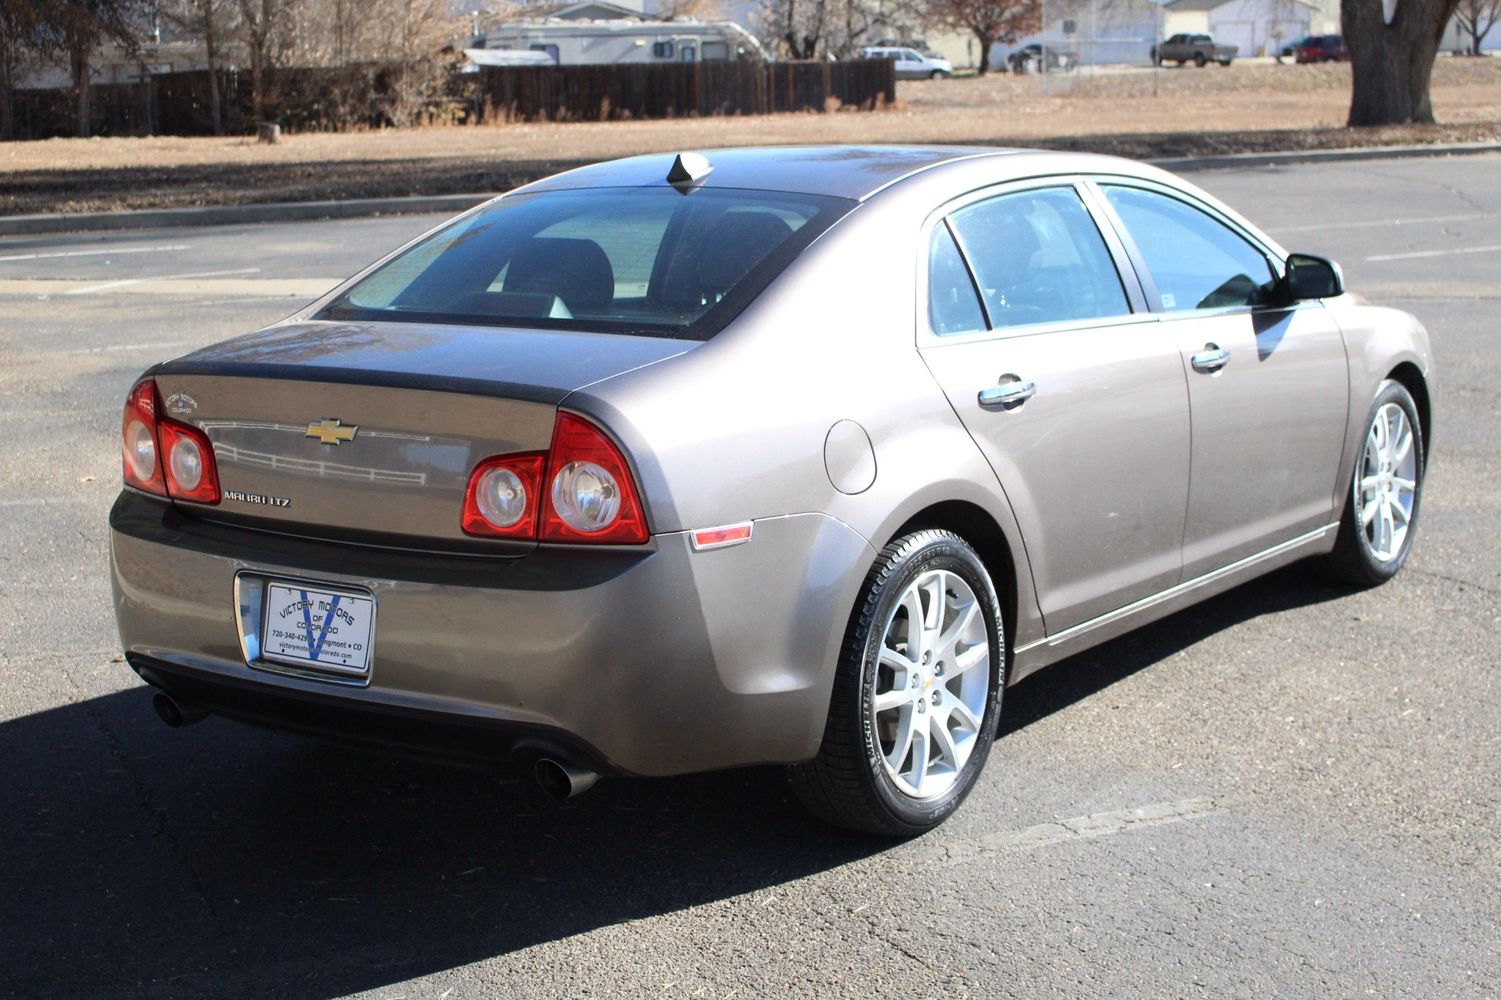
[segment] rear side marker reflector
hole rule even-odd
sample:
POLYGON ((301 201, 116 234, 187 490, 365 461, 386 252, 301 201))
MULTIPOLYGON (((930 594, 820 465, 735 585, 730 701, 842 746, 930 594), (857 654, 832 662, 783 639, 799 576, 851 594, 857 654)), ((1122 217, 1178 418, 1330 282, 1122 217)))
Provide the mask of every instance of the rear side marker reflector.
POLYGON ((753 522, 747 522, 692 531, 690 537, 693 550, 700 551, 728 547, 748 542, 752 537, 753 522))

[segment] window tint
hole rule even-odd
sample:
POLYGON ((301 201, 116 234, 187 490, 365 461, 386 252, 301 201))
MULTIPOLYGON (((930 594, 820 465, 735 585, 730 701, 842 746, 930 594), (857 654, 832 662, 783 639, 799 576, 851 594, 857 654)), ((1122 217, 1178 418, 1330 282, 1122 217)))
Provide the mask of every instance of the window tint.
POLYGON ((929 283, 928 302, 930 326, 934 334, 945 335, 980 331, 986 328, 981 306, 968 270, 947 225, 940 223, 933 230, 929 254, 929 283))
POLYGON ((979 282, 991 325, 996 328, 1028 324, 1078 320, 1126 314, 1130 311, 1121 281, 1102 237, 1075 191, 1068 186, 1005 195, 961 209, 950 219, 979 282))
POLYGON ((481 212, 459 220, 391 260, 345 292, 319 314, 319 318, 510 325, 703 338, 711 335, 757 294, 810 241, 851 207, 840 199, 743 191, 697 191, 687 198, 670 189, 600 189, 509 196, 481 212))
POLYGON ((1131 235, 1157 287, 1161 310, 1170 311, 1255 305, 1266 300, 1276 279, 1266 257, 1238 234, 1210 216, 1176 199, 1137 188, 1104 186, 1105 194, 1131 235))

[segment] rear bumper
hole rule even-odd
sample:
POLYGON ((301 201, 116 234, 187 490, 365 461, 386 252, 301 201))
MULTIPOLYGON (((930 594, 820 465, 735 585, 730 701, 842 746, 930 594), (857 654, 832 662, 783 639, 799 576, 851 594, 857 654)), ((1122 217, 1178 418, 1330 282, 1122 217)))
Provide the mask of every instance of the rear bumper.
POLYGON ((132 666, 150 682, 227 716, 277 727, 444 756, 502 758, 541 741, 599 769, 641 775, 667 775, 755 763, 791 763, 811 758, 821 740, 839 647, 856 590, 875 554, 855 531, 825 515, 807 514, 758 521, 750 544, 695 554, 683 532, 657 536, 648 548, 628 550, 544 549, 515 560, 361 548, 220 526, 186 516, 166 502, 127 490, 111 510, 111 581, 121 640, 132 666), (281 576, 369 590, 377 602, 376 639, 369 686, 358 687, 268 672, 247 663, 235 576, 253 580, 281 576))

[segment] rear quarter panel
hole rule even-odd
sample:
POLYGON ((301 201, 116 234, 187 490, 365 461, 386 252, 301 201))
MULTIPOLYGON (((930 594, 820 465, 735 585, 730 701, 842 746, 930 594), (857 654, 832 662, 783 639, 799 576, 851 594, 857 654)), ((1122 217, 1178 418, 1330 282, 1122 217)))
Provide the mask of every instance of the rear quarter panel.
MULTIPOLYGON (((620 438, 637 466, 653 531, 681 530, 818 511, 851 526, 877 551, 912 517, 934 503, 961 500, 980 508, 997 524, 1017 565, 1015 641, 1031 641, 1041 628, 1019 533, 999 484, 918 355, 915 342, 915 238, 931 205, 927 199, 894 198, 861 206, 817 241, 724 332, 689 354, 581 389, 562 403, 598 417, 620 438), (836 489, 825 463, 825 440, 840 421, 857 422, 871 441, 875 478, 865 489, 836 489)), ((820 571, 842 579, 846 617, 875 556, 871 550, 850 565, 825 564, 820 571)), ((831 679, 846 621, 827 622, 823 654, 831 679)))

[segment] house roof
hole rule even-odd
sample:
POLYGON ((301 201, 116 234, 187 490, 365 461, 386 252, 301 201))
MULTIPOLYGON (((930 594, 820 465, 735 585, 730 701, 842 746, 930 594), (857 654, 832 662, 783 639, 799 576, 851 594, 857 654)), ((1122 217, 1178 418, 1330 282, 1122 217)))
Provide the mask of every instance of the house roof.
MULTIPOLYGON (((1162 5, 1168 12, 1184 12, 1211 11, 1233 0, 1167 0, 1162 5)), ((1293 2, 1312 9, 1317 9, 1321 6, 1317 0, 1291 0, 1293 2)), ((1259 0, 1263 5, 1269 6, 1283 2, 1283 0, 1259 0)))

